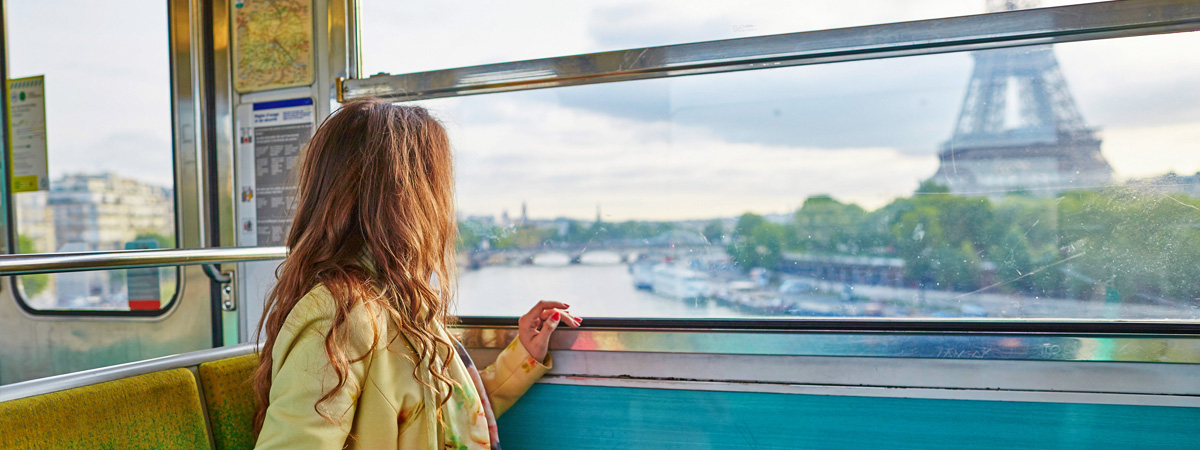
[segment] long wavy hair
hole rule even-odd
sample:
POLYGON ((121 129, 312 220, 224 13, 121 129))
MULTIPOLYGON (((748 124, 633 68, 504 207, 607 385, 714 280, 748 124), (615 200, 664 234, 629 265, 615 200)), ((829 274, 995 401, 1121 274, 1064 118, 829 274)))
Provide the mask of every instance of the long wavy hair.
MULTIPOLYGON (((287 239, 288 255, 277 271, 277 282, 266 300, 265 314, 259 324, 259 336, 266 335, 252 382, 259 405, 254 418, 255 433, 261 430, 269 400, 272 377, 272 351, 285 320, 300 299, 320 283, 330 291, 337 309, 323 343, 337 384, 317 401, 313 409, 327 420, 335 420, 318 408, 346 385, 350 364, 365 359, 370 354, 350 355, 346 348, 352 335, 367 330, 349 330, 348 315, 358 305, 389 320, 392 326, 410 342, 419 360, 413 376, 427 388, 443 394, 438 410, 448 401, 452 382, 447 373, 453 346, 437 330, 453 321, 448 311, 454 299, 456 227, 451 150, 445 128, 422 107, 396 105, 376 99, 347 102, 318 128, 301 155, 296 174, 298 185, 295 215, 287 239), (423 381, 422 370, 430 371, 433 385, 423 381)), ((378 347, 382 330, 372 330, 371 350, 378 347)))

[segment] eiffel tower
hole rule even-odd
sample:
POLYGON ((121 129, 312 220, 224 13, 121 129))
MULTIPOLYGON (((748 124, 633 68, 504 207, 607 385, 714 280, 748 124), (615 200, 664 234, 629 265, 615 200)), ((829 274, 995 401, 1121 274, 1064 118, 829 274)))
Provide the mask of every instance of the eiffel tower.
MULTIPOLYGON (((1112 182, 1112 169, 1100 151, 1101 141, 1085 123, 1069 91, 1051 46, 1045 45, 973 52, 975 65, 952 137, 944 143, 939 154, 940 166, 933 179, 948 186, 952 194, 988 196, 993 199, 1003 197, 1006 193, 1023 191, 1038 196, 1053 196, 1068 190, 1097 188, 1112 182)), ((1037 0, 988 0, 988 11, 993 12, 1035 7, 1037 0)))

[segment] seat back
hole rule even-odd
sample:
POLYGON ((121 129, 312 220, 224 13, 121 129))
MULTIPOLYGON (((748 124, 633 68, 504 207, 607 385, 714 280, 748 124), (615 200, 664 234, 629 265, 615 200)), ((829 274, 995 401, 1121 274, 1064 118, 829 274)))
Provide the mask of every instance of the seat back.
POLYGON ((181 368, 162 371, 0 403, 0 448, 31 449, 202 449, 210 447, 205 421, 195 378, 189 370, 181 368))
POLYGON ((203 390, 213 434, 213 438, 216 450, 248 450, 253 448, 255 443, 252 426, 253 415, 257 405, 250 380, 252 372, 258 363, 258 355, 253 353, 245 355, 208 362, 200 364, 198 371, 203 390))

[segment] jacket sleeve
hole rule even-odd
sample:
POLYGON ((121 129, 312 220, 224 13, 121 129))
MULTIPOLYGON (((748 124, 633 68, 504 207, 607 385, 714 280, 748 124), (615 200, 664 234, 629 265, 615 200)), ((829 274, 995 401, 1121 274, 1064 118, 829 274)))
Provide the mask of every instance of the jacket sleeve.
POLYGON ((533 359, 518 339, 514 339, 499 355, 493 364, 481 371, 480 375, 493 409, 494 414, 497 418, 508 409, 541 377, 552 367, 552 358, 547 354, 544 364, 533 359))
MULTIPOLYGON (((345 384, 331 398, 317 406, 318 400, 337 385, 337 376, 331 366, 325 348, 325 338, 332 324, 332 312, 325 313, 320 306, 306 298, 301 300, 292 311, 278 337, 273 352, 273 379, 264 422, 255 449, 343 449, 351 430, 357 403, 369 358, 350 363, 346 375, 345 384)), ((351 360, 369 347, 370 324, 366 324, 366 339, 362 332, 352 333, 344 348, 351 360)), ((346 330, 360 329, 353 311, 346 323, 346 330)), ((317 304, 327 300, 317 298, 317 304)))

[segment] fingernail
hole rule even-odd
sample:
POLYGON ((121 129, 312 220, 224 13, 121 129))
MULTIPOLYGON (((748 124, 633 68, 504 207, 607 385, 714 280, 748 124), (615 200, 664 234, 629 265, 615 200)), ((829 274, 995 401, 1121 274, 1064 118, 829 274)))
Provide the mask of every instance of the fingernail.
POLYGON ((570 305, 569 304, 565 304, 565 303, 563 304, 567 307, 565 308, 570 308, 570 305))
POLYGON ((560 314, 559 312, 555 312, 551 318, 551 319, 556 321, 560 320, 560 314))

